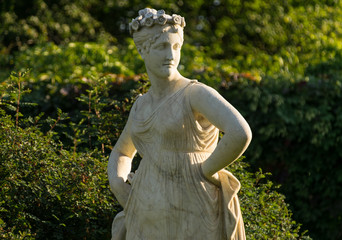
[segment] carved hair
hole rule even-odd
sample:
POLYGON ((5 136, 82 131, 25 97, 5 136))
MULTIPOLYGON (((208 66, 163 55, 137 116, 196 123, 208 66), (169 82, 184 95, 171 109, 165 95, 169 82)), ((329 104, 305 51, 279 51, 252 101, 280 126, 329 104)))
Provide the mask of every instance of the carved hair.
POLYGON ((138 49, 139 53, 143 54, 148 53, 152 44, 156 42, 159 37, 165 32, 176 33, 178 34, 180 38, 182 43, 183 43, 183 29, 180 27, 173 25, 167 25, 163 26, 155 26, 151 28, 147 29, 143 29, 138 32, 134 32, 133 35, 133 39, 135 44, 138 49))
POLYGON ((183 42, 183 29, 185 26, 185 22, 184 18, 178 15, 173 14, 172 16, 165 14, 164 10, 158 10, 146 8, 139 11, 139 15, 137 18, 133 19, 129 26, 130 32, 133 36, 133 39, 138 50, 140 54, 144 54, 149 52, 151 45, 165 32, 178 33, 182 42, 183 42))

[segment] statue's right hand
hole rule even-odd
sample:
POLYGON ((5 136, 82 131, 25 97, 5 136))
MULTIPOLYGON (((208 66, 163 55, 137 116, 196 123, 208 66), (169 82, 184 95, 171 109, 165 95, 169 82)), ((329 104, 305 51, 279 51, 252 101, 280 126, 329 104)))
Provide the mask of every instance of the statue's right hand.
POLYGON ((207 176, 204 174, 203 174, 206 180, 207 180, 211 183, 217 186, 218 187, 222 186, 221 185, 219 178, 219 177, 218 173, 215 173, 215 174, 211 176, 207 176))
POLYGON ((133 184, 134 178, 135 177, 135 173, 134 172, 130 172, 127 177, 127 181, 131 184, 133 184))
POLYGON ((209 182, 217 186, 218 187, 222 186, 221 185, 218 173, 217 172, 212 175, 205 174, 207 173, 203 171, 202 164, 200 167, 200 170, 204 178, 209 182))
POLYGON ((125 182, 124 181, 122 178, 114 178, 116 179, 111 179, 110 184, 111 191, 113 192, 116 198, 122 207, 124 207, 125 206, 130 193, 132 187, 129 183, 125 182))

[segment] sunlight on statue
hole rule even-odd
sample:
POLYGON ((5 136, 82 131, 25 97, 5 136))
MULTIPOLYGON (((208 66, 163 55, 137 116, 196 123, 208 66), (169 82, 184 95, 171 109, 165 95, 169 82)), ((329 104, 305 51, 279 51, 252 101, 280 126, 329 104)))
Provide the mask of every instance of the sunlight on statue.
POLYGON ((111 190, 124 209, 114 219, 112 230, 112 240, 136 240, 140 239, 153 240, 175 240, 179 239, 214 240, 230 239, 239 240, 245 239, 245 232, 237 194, 240 188, 240 182, 224 168, 242 155, 250 143, 252 134, 249 125, 237 110, 213 89, 197 81, 183 77, 177 69, 180 60, 185 22, 184 18, 178 15, 168 15, 162 10, 145 8, 139 11, 139 16, 131 21, 130 30, 137 48, 144 61, 151 86, 147 93, 137 98, 132 108, 126 125, 110 156, 108 166, 108 174, 111 190), (137 151, 142 158, 139 167, 135 173, 131 173, 131 162, 137 151), (219 130, 224 132, 222 139, 218 142, 219 130))

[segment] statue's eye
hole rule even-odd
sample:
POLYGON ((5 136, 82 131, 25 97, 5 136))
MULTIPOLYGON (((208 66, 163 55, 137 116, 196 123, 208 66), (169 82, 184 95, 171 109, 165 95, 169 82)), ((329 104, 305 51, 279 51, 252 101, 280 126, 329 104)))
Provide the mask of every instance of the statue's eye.
POLYGON ((178 43, 174 45, 173 48, 175 50, 181 49, 180 48, 180 44, 178 43))

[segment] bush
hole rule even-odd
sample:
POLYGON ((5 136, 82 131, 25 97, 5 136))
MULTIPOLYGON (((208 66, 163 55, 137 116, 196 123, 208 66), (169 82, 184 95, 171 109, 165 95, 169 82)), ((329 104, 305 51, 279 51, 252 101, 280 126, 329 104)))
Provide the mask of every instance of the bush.
POLYGON ((5 115, 1 110, 0 127, 0 156, 1 194, 0 210, 1 214, 0 221, 0 237, 6 239, 97 239, 110 238, 109 231, 112 219, 117 207, 109 191, 106 173, 106 157, 95 151, 88 153, 74 152, 63 149, 63 145, 55 142, 52 138, 52 132, 45 135, 35 126, 24 128, 16 127, 12 118, 5 115))
POLYGON ((65 0, 57 1, 46 1, 42 0, 28 1, 20 1, 11 0, 1 3, 0 16, 1 25, 0 30, 1 34, 0 39, 0 50, 8 53, 18 49, 24 49, 30 46, 43 43, 49 41, 59 44, 74 41, 94 41, 98 40, 115 41, 113 37, 105 32, 100 22, 96 21, 87 10, 91 6, 94 1, 89 1, 79 0, 71 3, 65 0))
MULTIPOLYGON (((132 67, 133 61, 132 59, 138 55, 137 51, 133 49, 130 54, 122 53, 117 47, 104 44, 86 43, 72 43, 65 45, 58 46, 52 43, 48 43, 39 45, 17 53, 15 57, 16 61, 13 70, 18 71, 24 71, 27 69, 32 69, 30 77, 26 83, 27 87, 32 90, 32 94, 28 95, 26 101, 30 101, 39 103, 38 113, 42 111, 49 113, 55 109, 60 108, 64 111, 70 112, 74 109, 82 108, 76 100, 83 93, 84 95, 91 85, 95 86, 98 83, 93 79, 98 79, 103 77, 107 79, 108 84, 111 84, 114 90, 110 94, 115 94, 112 99, 116 99, 121 100, 127 97, 129 91, 140 77, 139 75, 135 75, 132 69, 139 70, 132 67)), ((4 79, 9 75, 10 71, 3 71, 0 78, 4 79)), ((140 68, 144 67, 142 61, 133 63, 140 68)))
MULTIPOLYGON (((128 35, 128 22, 137 15, 138 10, 147 6, 164 9, 168 12, 176 12, 186 17, 187 25, 185 30, 186 42, 194 46, 199 46, 206 56, 215 59, 227 59, 239 72, 252 71, 270 75, 279 73, 289 75, 303 75, 306 68, 310 63, 328 59, 333 53, 329 47, 340 47, 341 38, 342 6, 339 1, 313 1, 309 2, 291 1, 273 1, 247 0, 239 2, 233 1, 204 1, 198 0, 189 2, 183 1, 164 1, 148 0, 137 2, 107 0, 103 1, 96 0, 58 1, 18 1, 10 0, 0 4, 0 22, 4 23, 0 27, 0 52, 6 55, 16 49, 25 49, 30 46, 50 42, 58 44, 66 44, 79 41, 92 41, 116 43, 124 43, 128 35)), ((15 63, 12 58, 5 56, 0 65, 10 69, 15 63)))
POLYGON ((339 239, 342 235, 341 228, 342 211, 341 192, 337 189, 342 183, 341 175, 342 171, 340 161, 342 154, 340 146, 342 142, 342 128, 341 121, 342 111, 341 104, 342 100, 341 55, 337 53, 335 57, 325 62, 311 66, 306 70, 307 78, 297 81, 289 79, 276 79, 272 77, 264 78, 260 83, 240 76, 236 80, 226 82, 221 90, 222 94, 240 110, 250 123, 254 136, 251 145, 246 153, 246 157, 251 161, 254 168, 261 167, 267 171, 271 171, 274 175, 274 180, 282 185, 281 191, 286 195, 294 214, 294 218, 304 224, 305 228, 312 229, 309 234, 315 238, 339 239))
POLYGON ((300 229, 300 224, 297 224, 292 218, 292 214, 289 209, 289 205, 285 202, 285 196, 276 191, 281 187, 272 183, 269 178, 270 173, 265 173, 260 169, 254 173, 248 171, 249 165, 240 159, 226 169, 230 171, 241 181, 241 189, 239 194, 241 209, 245 224, 246 232, 246 239, 252 239, 256 240, 261 239, 311 239, 306 232, 300 229))

